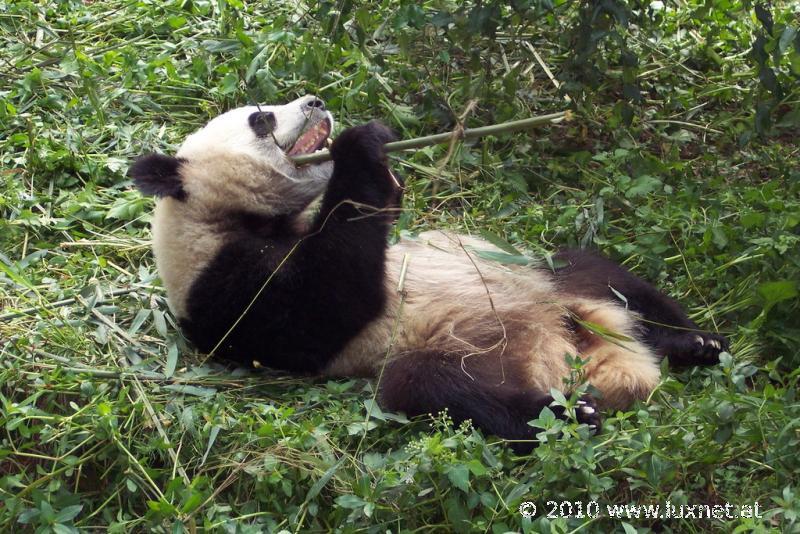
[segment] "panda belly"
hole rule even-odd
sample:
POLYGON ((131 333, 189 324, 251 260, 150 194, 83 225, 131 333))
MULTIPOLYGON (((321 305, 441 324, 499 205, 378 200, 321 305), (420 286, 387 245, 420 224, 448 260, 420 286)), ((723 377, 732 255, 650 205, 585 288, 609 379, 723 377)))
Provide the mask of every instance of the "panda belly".
POLYGON ((549 269, 524 266, 510 266, 480 260, 470 249, 494 250, 492 245, 473 238, 436 232, 422 234, 419 239, 403 241, 387 250, 385 289, 388 296, 385 314, 372 322, 335 357, 325 370, 326 374, 337 376, 379 376, 387 363, 420 354, 433 358, 457 358, 466 377, 487 376, 498 383, 513 381, 520 387, 546 392, 552 388, 563 389, 563 378, 570 376, 565 354, 578 355, 589 360, 584 369, 587 379, 604 394, 599 404, 610 407, 622 407, 647 396, 659 380, 658 360, 645 345, 636 340, 635 316, 611 302, 571 297, 559 289, 549 269), (599 325, 631 340, 609 342, 577 326, 573 318, 599 325), (398 289, 404 258, 407 264, 403 282, 403 297, 398 289))

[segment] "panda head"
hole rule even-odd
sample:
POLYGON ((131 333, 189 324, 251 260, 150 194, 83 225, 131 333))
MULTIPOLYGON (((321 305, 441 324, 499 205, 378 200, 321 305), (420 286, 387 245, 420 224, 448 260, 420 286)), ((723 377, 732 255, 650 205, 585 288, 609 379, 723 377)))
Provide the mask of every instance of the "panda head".
POLYGON ((321 99, 307 95, 285 105, 273 106, 247 106, 234 109, 214 118, 203 127, 186 138, 175 155, 151 154, 140 157, 132 166, 129 172, 140 191, 166 201, 185 203, 195 215, 205 215, 210 221, 224 219, 232 212, 265 216, 286 215, 301 211, 324 190, 332 172, 332 162, 296 167, 289 156, 311 153, 324 147, 328 142, 334 121, 321 99))
POLYGON ((312 212, 311 203, 324 192, 333 171, 333 162, 296 166, 289 157, 312 152, 327 144, 334 120, 320 99, 307 95, 283 106, 246 106, 226 112, 186 138, 175 155, 151 154, 140 157, 132 165, 129 172, 138 188, 145 194, 157 197, 152 227, 154 252, 158 269, 168 293, 170 307, 179 318, 187 316, 187 300, 192 284, 223 246, 250 232, 272 226, 271 221, 286 221, 293 232, 303 232, 312 212))

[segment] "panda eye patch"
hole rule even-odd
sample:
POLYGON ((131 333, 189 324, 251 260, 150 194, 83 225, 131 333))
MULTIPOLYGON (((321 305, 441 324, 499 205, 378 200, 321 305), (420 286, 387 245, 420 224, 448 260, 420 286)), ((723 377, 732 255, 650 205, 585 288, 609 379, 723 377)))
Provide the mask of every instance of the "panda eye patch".
POLYGON ((263 112, 259 111, 251 114, 248 118, 248 122, 255 135, 260 138, 268 136, 276 128, 276 119, 274 113, 270 112, 263 112))

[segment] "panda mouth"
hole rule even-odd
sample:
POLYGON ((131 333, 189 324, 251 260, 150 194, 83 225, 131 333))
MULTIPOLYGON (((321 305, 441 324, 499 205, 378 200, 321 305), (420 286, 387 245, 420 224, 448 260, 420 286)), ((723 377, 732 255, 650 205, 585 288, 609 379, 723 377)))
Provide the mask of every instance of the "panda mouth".
POLYGON ((288 151, 286 152, 288 156, 294 156, 312 153, 323 148, 329 140, 329 136, 331 132, 331 124, 329 118, 324 119, 302 132, 288 151))

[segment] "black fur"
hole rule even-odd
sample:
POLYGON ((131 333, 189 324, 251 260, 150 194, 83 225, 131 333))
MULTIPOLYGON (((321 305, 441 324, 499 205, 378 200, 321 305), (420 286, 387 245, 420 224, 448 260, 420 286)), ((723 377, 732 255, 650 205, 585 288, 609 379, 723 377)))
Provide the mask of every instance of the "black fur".
POLYGON ((620 300, 611 288, 625 297, 629 309, 639 313, 644 320, 640 322, 644 341, 660 356, 668 356, 671 363, 679 365, 703 365, 718 363, 720 351, 728 349, 729 345, 724 336, 703 331, 689 319, 678 303, 623 267, 601 256, 585 250, 570 249, 561 251, 554 257, 557 263, 567 264, 556 270, 556 277, 561 280, 563 289, 573 294, 600 299, 620 300), (710 341, 717 341, 720 347, 715 347, 710 341))
MULTIPOLYGON (((533 389, 524 379, 524 371, 510 355, 502 377, 498 360, 490 355, 466 359, 457 354, 440 354, 421 351, 403 356, 389 363, 384 371, 380 390, 382 404, 388 409, 402 411, 412 416, 440 411, 446 408, 456 423, 470 418, 475 426, 487 432, 513 441, 511 446, 518 452, 527 452, 535 443, 534 439, 538 430, 528 425, 527 421, 535 419, 543 407, 554 401, 550 395, 533 389)), ((626 297, 629 309, 639 313, 644 319, 641 323, 643 341, 661 355, 668 355, 672 362, 683 364, 707 364, 716 362, 720 352, 729 346, 724 337, 702 331, 689 319, 676 302, 622 267, 603 257, 584 250, 564 250, 554 257, 557 264, 566 264, 555 272, 563 290, 582 296, 605 300, 619 300, 609 286, 626 297), (712 340, 719 341, 719 347, 708 344, 712 340)), ((600 417, 593 399, 587 395, 581 398, 584 406, 575 411, 579 420, 600 429, 600 417)), ((564 417, 563 408, 551 407, 558 417, 564 417)))
MULTIPOLYGON (((505 439, 514 440, 511 445, 517 453, 529 452, 535 444, 535 435, 542 430, 526 424, 536 418, 544 407, 549 406, 554 400, 551 395, 536 391, 523 381, 524 369, 510 364, 502 371, 497 359, 489 355, 463 359, 461 355, 421 351, 399 357, 386 365, 380 386, 380 399, 383 406, 389 410, 405 412, 409 417, 446 410, 456 424, 469 419, 475 427, 505 439)), ((585 395, 581 398, 582 404, 576 411, 578 421, 592 426, 593 432, 600 429, 600 416, 592 396, 585 395)), ((566 418, 562 407, 554 406, 550 409, 559 417, 566 418)))
MULTIPOLYGON (((200 350, 250 365, 255 359, 264 366, 296 372, 320 372, 368 323, 383 313, 386 237, 402 195, 387 166, 383 144, 394 138, 388 129, 375 122, 343 131, 331 148, 335 167, 318 214, 306 235, 293 235, 287 218, 266 218, 248 214, 234 214, 225 228, 225 247, 195 282, 188 297, 188 319, 181 320, 185 332, 200 350)), ((554 400, 548 393, 534 390, 526 381, 523 367, 511 357, 501 376, 496 354, 463 361, 461 355, 422 350, 401 356, 388 363, 379 386, 382 406, 414 416, 447 409, 456 422, 471 419, 475 426, 503 438, 526 441, 512 445, 519 451, 529 450, 538 431, 527 424, 554 400)), ((674 301, 615 263, 588 252, 571 250, 560 253, 556 259, 567 264, 554 274, 564 289, 579 295, 604 299, 616 299, 609 286, 627 297, 629 308, 643 315, 642 329, 644 342, 679 363, 712 363, 727 345, 723 337, 699 331, 674 301), (720 348, 708 344, 719 340, 720 348)), ((164 170, 162 157, 136 163, 137 185, 156 194, 163 194, 164 170)), ((577 413, 579 421, 598 429, 601 421, 592 397, 585 396, 577 413)), ((564 417, 562 408, 552 407, 557 416, 564 417)))
POLYGON ((273 132, 276 126, 276 119, 274 113, 270 112, 254 112, 248 118, 248 122, 251 128, 257 137, 266 137, 273 132))
POLYGON ((226 214, 224 219, 219 222, 220 231, 243 235, 249 235, 261 237, 271 237, 277 235, 291 235, 292 232, 291 215, 284 215, 266 216, 261 214, 243 211, 239 211, 226 214))
POLYGON ((259 223, 231 230, 219 255, 194 283, 188 299, 188 319, 182 323, 189 338, 201 349, 248 365, 257 359, 262 365, 295 372, 317 372, 383 310, 385 299, 383 279, 385 255, 390 219, 381 210, 394 208, 398 196, 388 170, 382 144, 394 138, 388 129, 376 122, 344 131, 332 145, 334 172, 310 232, 304 236, 259 231, 259 223), (241 316, 232 332, 226 334, 241 316))
POLYGON ((148 154, 137 159, 128 171, 128 175, 132 177, 137 187, 143 194, 164 197, 168 196, 181 200, 185 199, 186 194, 183 188, 180 176, 180 167, 184 160, 180 158, 159 154, 148 154))

